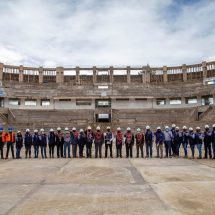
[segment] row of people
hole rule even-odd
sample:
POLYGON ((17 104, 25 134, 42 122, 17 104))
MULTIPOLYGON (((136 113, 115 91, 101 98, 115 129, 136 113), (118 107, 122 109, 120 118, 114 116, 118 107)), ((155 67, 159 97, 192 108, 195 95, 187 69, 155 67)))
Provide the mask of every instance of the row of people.
POLYGON ((107 157, 109 152, 111 157, 113 157, 113 142, 115 139, 116 151, 116 157, 122 157, 122 147, 125 143, 126 153, 126 157, 133 157, 133 146, 136 145, 136 157, 144 157, 144 143, 146 150, 146 157, 152 157, 153 153, 153 142, 156 145, 157 157, 163 158, 163 149, 165 145, 166 157, 179 156, 180 146, 183 145, 184 157, 188 158, 188 145, 190 145, 192 156, 193 159, 195 155, 195 148, 197 147, 199 153, 198 158, 202 159, 202 147, 204 143, 205 154, 204 158, 211 158, 215 159, 215 123, 211 132, 209 125, 205 125, 205 129, 202 133, 200 127, 196 127, 196 131, 194 132, 193 128, 188 128, 184 125, 181 131, 174 123, 171 128, 165 125, 165 129, 162 131, 161 127, 157 127, 156 133, 149 128, 151 127, 147 125, 144 133, 139 127, 134 135, 129 126, 124 134, 121 130, 121 128, 117 128, 116 134, 112 132, 109 125, 104 133, 101 131, 100 127, 97 127, 95 132, 93 132, 90 126, 84 131, 82 128, 79 132, 73 127, 71 132, 67 127, 62 131, 60 127, 58 127, 56 133, 52 128, 47 135, 43 129, 34 131, 33 135, 28 128, 23 136, 19 130, 16 135, 12 128, 8 128, 8 132, 5 132, 3 128, 0 128, 0 142, 1 158, 4 158, 4 145, 7 145, 6 158, 8 158, 10 150, 12 153, 12 158, 15 158, 14 151, 14 144, 16 147, 16 158, 20 158, 21 148, 25 146, 25 158, 31 158, 32 145, 34 149, 34 158, 38 158, 40 150, 42 158, 47 158, 47 145, 49 149, 49 157, 54 159, 55 151, 55 147, 57 150, 57 157, 62 158, 71 157, 70 149, 72 148, 72 156, 77 158, 77 150, 79 147, 79 157, 84 157, 83 152, 86 145, 86 158, 92 158, 92 147, 94 142, 95 148, 95 158, 102 157, 102 150, 103 142, 105 145, 105 157, 107 157))

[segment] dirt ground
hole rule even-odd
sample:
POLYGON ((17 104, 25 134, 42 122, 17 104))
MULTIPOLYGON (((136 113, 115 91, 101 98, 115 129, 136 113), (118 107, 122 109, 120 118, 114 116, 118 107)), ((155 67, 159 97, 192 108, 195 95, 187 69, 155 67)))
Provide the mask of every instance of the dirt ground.
POLYGON ((156 158, 135 158, 129 159, 123 158, 81 159, 77 158, 67 159, 48 159, 17 159, 0 160, 0 214, 31 215, 42 214, 40 215, 67 214, 89 214, 96 215, 129 214, 133 215, 146 214, 191 214, 196 215, 200 214, 215 215, 215 160, 204 160, 177 158, 160 159, 156 158))

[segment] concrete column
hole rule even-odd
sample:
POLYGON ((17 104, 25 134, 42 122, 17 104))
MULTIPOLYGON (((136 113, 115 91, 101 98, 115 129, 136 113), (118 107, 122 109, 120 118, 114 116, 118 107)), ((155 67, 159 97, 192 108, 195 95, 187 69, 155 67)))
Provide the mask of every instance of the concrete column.
POLYGON ((75 71, 76 69, 76 84, 80 84, 80 68, 78 67, 76 67, 75 71))
POLYGON ((20 65, 19 68, 19 82, 22 83, 23 81, 23 77, 24 75, 23 74, 24 70, 22 65, 20 65))
POLYGON ((127 66, 126 71, 127 69, 127 83, 130 83, 131 82, 130 71, 130 66, 127 66))
POLYGON ((167 71, 167 66, 163 66, 163 82, 166 83, 168 82, 167 71))
POLYGON ((150 83, 151 82, 150 78, 151 70, 149 66, 148 65, 145 71, 145 75, 146 83, 150 83))
POLYGON ((62 67, 57 67, 56 70, 56 83, 63 83, 64 81, 64 68, 62 67))
POLYGON ((114 74, 113 76, 114 69, 112 65, 110 68, 110 83, 113 84, 114 80, 114 74))
POLYGON ((142 76, 142 83, 146 83, 146 71, 143 67, 142 76))
POLYGON ((97 77, 96 70, 97 70, 95 65, 94 67, 93 65, 93 83, 94 85, 97 81, 97 77))
POLYGON ((186 64, 184 64, 183 63, 182 68, 183 82, 186 82, 187 80, 187 71, 186 64))
POLYGON ((3 81, 3 67, 4 67, 3 63, 0 63, 0 81, 3 81))
POLYGON ((206 77, 207 79, 207 62, 205 61, 202 62, 203 76, 203 81, 206 77))
POLYGON ((39 84, 42 84, 43 82, 43 67, 39 67, 39 84))

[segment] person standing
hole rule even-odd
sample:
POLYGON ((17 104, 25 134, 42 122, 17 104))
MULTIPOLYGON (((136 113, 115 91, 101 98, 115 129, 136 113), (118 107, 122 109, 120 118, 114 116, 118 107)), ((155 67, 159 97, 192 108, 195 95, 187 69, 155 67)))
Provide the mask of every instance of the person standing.
POLYGON ((157 156, 155 157, 160 158, 158 157, 163 158, 163 147, 164 141, 165 139, 164 134, 161 130, 161 127, 157 127, 157 131, 155 133, 155 140, 156 138, 155 143, 156 141, 157 156))
POLYGON ((77 152, 78 140, 78 135, 79 135, 75 127, 73 127, 72 130, 71 134, 71 138, 72 152, 74 158, 78 157, 77 156, 77 152))
POLYGON ((211 132, 208 125, 205 125, 205 130, 203 134, 204 140, 203 138, 204 142, 205 155, 204 158, 206 159, 208 158, 208 154, 209 154, 209 158, 212 159, 212 154, 211 145, 212 141, 211 132))
POLYGON ((82 158, 84 157, 83 154, 84 147, 86 143, 86 137, 83 129, 80 129, 79 136, 78 134, 78 139, 79 153, 79 157, 82 158))
POLYGON ((112 153, 112 147, 113 137, 114 139, 113 134, 110 129, 110 125, 109 127, 108 125, 106 133, 104 133, 105 148, 105 158, 107 158, 108 152, 108 147, 110 151, 110 157, 113 158, 112 153))
POLYGON ((6 133, 4 131, 3 127, 0 127, 0 146, 1 154, 0 152, 1 158, 2 159, 4 159, 4 146, 6 142, 6 133))
POLYGON ((187 150, 188 142, 188 134, 189 136, 187 129, 187 127, 185 126, 183 126, 183 129, 181 133, 181 141, 184 151, 184 158, 188 158, 187 150))
POLYGON ((49 150, 49 154, 50 158, 54 158, 54 150, 56 143, 56 136, 53 129, 51 127, 48 137, 49 150))
POLYGON ((150 130, 150 126, 147 125, 146 127, 145 138, 146 154, 146 158, 149 158, 149 154, 151 159, 152 157, 153 151, 152 149, 153 145, 154 135, 152 131, 150 130))
POLYGON ((64 143, 63 134, 60 127, 57 128, 56 137, 57 152, 57 157, 60 158, 60 157, 62 158, 64 157, 63 148, 64 143))
POLYGON ((21 157, 20 156, 21 150, 23 146, 23 137, 20 130, 19 132, 18 130, 16 138, 16 159, 20 159, 21 157))
POLYGON ((144 141, 144 134, 142 133, 140 128, 137 128, 137 134, 135 135, 136 145, 136 149, 137 153, 136 157, 139 158, 139 151, 141 152, 141 156, 143 159, 144 155, 143 149, 144 141))
POLYGON ((116 157, 118 158, 118 157, 122 158, 122 149, 123 139, 123 135, 121 131, 121 128, 119 127, 117 128, 116 139, 116 155, 117 153, 116 157))
POLYGON ((215 159, 215 124, 213 124, 212 128, 213 126, 213 129, 211 135, 212 143, 213 155, 213 159, 215 159))
POLYGON ((102 147, 104 140, 104 136, 102 132, 101 131, 100 127, 99 126, 96 128, 95 137, 95 143, 94 141, 95 145, 95 158, 98 158, 98 154, 100 159, 101 157, 102 159, 102 147))
POLYGON ((25 158, 28 158, 28 155, 30 159, 31 157, 31 153, 32 139, 32 135, 30 133, 30 129, 26 129, 25 138, 24 137, 25 151, 25 158))
POLYGON ((46 147, 47 149, 47 135, 45 133, 44 129, 41 129, 40 131, 40 135, 39 136, 40 142, 41 152, 42 158, 47 158, 46 147))
POLYGON ((34 131, 33 139, 34 153, 34 158, 38 158, 39 152, 40 139, 39 136, 38 131, 36 128, 34 131))
POLYGON ((173 135, 173 141, 172 141, 174 145, 175 153, 175 157, 179 157, 179 151, 182 139, 182 137, 181 133, 179 129, 179 127, 176 127, 174 132, 173 135))
POLYGON ((87 158, 91 158, 92 156, 92 146, 94 139, 95 135, 94 135, 93 131, 92 131, 90 126, 89 125, 86 131, 85 130, 86 140, 86 156, 87 158))
MULTIPOLYGON (((175 157, 176 155, 176 147, 174 141, 174 140, 173 138, 172 140, 171 146, 172 150, 172 156, 175 157)), ((173 137, 174 139, 174 137, 176 130, 176 125, 174 124, 172 124, 171 132, 172 132, 173 137)))
POLYGON ((188 140, 191 150, 192 155, 192 159, 196 158, 195 157, 195 135, 193 131, 193 129, 191 126, 189 129, 188 140))
POLYGON ((197 146, 197 150, 198 148, 199 155, 198 159, 202 159, 202 149, 203 139, 203 135, 201 131, 200 127, 196 127, 195 138, 195 143, 197 146))
POLYGON ((168 126, 165 126, 165 131, 163 132, 164 136, 164 140, 166 153, 165 159, 166 158, 170 157, 171 159, 171 147, 173 136, 171 131, 168 126))
POLYGON ((64 139, 64 158, 66 158, 67 156, 67 152, 68 150, 68 158, 71 158, 70 151, 71 141, 70 132, 69 134, 69 130, 66 126, 65 130, 64 139))
POLYGON ((8 130, 8 132, 6 136, 7 145, 6 158, 7 160, 8 158, 8 157, 10 149, 11 149, 12 155, 13 160, 15 158, 14 153, 15 136, 15 132, 14 134, 12 127, 9 127, 8 130))
POLYGON ((133 149, 134 141, 134 136, 131 131, 131 129, 132 128, 128 127, 126 132, 124 136, 125 140, 126 152, 126 158, 130 158, 128 157, 132 158, 133 156, 133 151, 132 153, 133 149))

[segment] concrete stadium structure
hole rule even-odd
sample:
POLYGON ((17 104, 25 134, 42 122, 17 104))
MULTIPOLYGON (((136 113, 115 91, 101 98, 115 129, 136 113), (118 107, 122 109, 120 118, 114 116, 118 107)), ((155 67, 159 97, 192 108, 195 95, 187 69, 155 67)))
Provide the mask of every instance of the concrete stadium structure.
POLYGON ((99 67, 83 68, 79 67, 65 68, 61 67, 53 68, 15 66, 0 64, 0 80, 1 84, 0 91, 0 123, 5 126, 12 125, 17 129, 32 128, 43 128, 48 129, 52 127, 63 126, 75 126, 78 128, 84 128, 88 125, 106 127, 106 125, 111 125, 113 129, 119 126, 123 128, 130 126, 133 130, 137 127, 142 127, 148 124, 153 127, 160 125, 175 123, 180 126, 185 125, 192 126, 210 124, 214 123, 215 111, 215 89, 214 85, 215 73, 215 62, 201 62, 203 63, 192 65, 185 65, 174 67, 169 67, 165 66, 157 68, 148 66, 140 67, 99 67))

